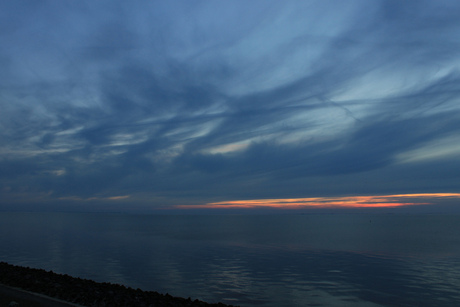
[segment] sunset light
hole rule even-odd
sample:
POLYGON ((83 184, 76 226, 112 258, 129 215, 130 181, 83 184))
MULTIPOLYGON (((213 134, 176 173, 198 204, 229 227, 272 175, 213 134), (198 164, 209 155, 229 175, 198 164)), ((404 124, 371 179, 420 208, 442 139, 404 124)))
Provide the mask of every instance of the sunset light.
POLYGON ((327 197, 296 198, 276 199, 265 199, 243 200, 226 201, 209 203, 201 205, 181 205, 176 208, 196 209, 201 208, 215 209, 220 208, 238 208, 242 209, 265 208, 291 209, 314 208, 368 208, 391 207, 396 207, 418 205, 426 205, 431 204, 434 199, 445 199, 460 198, 460 193, 420 193, 418 194, 403 194, 385 195, 363 196, 327 197))
POLYGON ((236 306, 293 307, 316 306, 460 306, 460 0, 365 1, 322 0, 140 1, 105 0, 53 1, 26 1, 0 0, 0 248, 0 305, 33 305, 10 296, 11 286, 20 295, 52 296, 47 306, 56 304, 55 298, 79 306, 236 306))

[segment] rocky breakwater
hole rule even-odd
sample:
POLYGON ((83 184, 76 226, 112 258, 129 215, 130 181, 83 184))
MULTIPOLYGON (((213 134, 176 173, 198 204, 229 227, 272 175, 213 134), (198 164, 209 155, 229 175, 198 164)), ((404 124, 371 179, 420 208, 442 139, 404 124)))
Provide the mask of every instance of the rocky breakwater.
POLYGON ((0 283, 7 286, 14 287, 55 298, 61 300, 84 306, 131 306, 135 307, 150 306, 214 306, 222 307, 229 306, 222 303, 218 303, 212 304, 197 300, 174 297, 168 294, 162 294, 152 291, 144 291, 139 289, 135 289, 116 284, 108 283, 100 283, 90 280, 72 277, 68 275, 59 274, 49 271, 12 265, 4 262, 0 262, 0 283))

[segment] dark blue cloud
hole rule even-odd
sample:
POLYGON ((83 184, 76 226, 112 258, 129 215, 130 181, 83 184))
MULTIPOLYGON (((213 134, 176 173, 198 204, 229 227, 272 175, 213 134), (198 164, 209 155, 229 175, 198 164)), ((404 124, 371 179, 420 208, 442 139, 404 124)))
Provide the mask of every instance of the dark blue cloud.
POLYGON ((0 181, 2 202, 27 201, 31 202, 102 199, 129 194, 130 201, 151 206, 242 198, 293 197, 432 191, 458 192, 458 150, 455 145, 460 131, 458 46, 460 4, 454 1, 383 1, 235 2, 218 4, 206 1, 163 3, 86 2, 68 3, 14 1, 0 4, 0 63, 2 67, 0 74, 0 181))

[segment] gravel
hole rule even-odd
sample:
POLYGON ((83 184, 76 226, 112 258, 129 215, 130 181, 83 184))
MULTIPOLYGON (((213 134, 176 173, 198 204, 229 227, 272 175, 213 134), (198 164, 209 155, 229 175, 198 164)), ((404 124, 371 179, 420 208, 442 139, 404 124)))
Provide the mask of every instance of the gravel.
POLYGON ((134 289, 123 285, 108 283, 99 283, 91 280, 78 278, 39 269, 12 265, 5 262, 0 262, 0 283, 6 286, 13 287, 36 293, 67 302, 82 306, 131 306, 135 307, 152 306, 217 306, 215 307, 233 306, 220 303, 216 303, 212 304, 197 300, 174 297, 168 294, 163 294, 153 291, 144 291, 140 289, 134 289))

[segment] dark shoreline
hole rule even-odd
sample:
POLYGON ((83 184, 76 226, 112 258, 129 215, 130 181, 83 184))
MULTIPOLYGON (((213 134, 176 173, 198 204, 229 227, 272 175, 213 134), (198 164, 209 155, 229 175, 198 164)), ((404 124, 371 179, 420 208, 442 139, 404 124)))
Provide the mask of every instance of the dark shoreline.
POLYGON ((91 280, 72 277, 65 274, 59 274, 49 271, 13 265, 4 262, 0 262, 0 284, 7 286, 3 291, 3 295, 8 296, 12 298, 20 294, 20 289, 42 295, 62 301, 83 306, 173 306, 233 306, 220 303, 207 303, 202 301, 175 297, 168 294, 163 294, 153 291, 145 291, 111 283, 99 283, 91 280), (17 290, 8 287, 19 288, 17 290))

